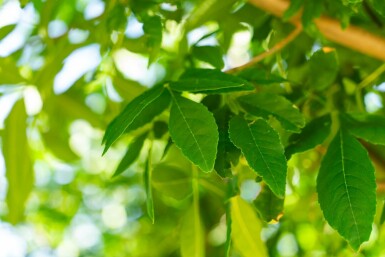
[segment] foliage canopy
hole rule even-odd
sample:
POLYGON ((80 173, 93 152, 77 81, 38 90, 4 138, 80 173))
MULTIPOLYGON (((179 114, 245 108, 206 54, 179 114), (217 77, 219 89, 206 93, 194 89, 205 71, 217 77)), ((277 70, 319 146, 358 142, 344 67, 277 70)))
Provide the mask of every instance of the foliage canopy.
POLYGON ((4 116, 0 132, 5 171, 0 184, 0 216, 13 234, 25 230, 44 239, 22 238, 30 246, 25 252, 37 254, 44 247, 50 249, 50 256, 177 256, 187 257, 220 256, 385 256, 384 200, 385 188, 385 63, 385 3, 380 0, 324 0, 316 1, 294 0, 166 0, 73 0, 67 1, 39 0, 1 1, 0 18, 9 17, 0 26, 0 109, 4 116))

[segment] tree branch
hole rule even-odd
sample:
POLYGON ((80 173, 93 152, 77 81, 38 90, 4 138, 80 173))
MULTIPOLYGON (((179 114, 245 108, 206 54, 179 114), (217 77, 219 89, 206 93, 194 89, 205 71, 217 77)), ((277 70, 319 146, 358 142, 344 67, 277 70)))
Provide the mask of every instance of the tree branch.
POLYGON ((243 65, 230 69, 225 72, 230 73, 234 73, 239 71, 250 67, 261 61, 267 57, 279 51, 287 45, 292 41, 299 35, 302 30, 302 27, 299 23, 294 30, 285 38, 270 49, 256 56, 250 60, 250 61, 243 65))
MULTIPOLYGON (((339 21, 323 16, 322 17, 315 19, 314 22, 325 38, 336 43, 377 59, 380 60, 385 61, 385 39, 376 35, 370 33, 358 27, 351 25, 344 29, 342 29, 339 21)), ((249 2, 257 7, 278 17, 282 17, 284 13, 289 6, 290 2, 282 0, 249 0, 249 2)), ((300 17, 297 15, 289 21, 297 26, 300 22, 300 17)))

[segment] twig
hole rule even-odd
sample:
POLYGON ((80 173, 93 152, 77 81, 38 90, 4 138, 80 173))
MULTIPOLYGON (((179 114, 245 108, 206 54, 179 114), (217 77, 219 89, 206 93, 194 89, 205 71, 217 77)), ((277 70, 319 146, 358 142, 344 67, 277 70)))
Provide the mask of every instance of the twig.
POLYGON ((256 56, 250 60, 250 61, 243 65, 227 70, 226 73, 234 73, 243 70, 252 66, 266 58, 274 54, 279 51, 287 45, 292 41, 299 35, 302 30, 302 26, 301 25, 297 25, 295 29, 285 38, 281 41, 279 42, 270 49, 256 56))
MULTIPOLYGON (((350 25, 346 29, 342 29, 339 21, 323 16, 313 21, 324 36, 327 39, 364 54, 375 58, 379 60, 385 61, 385 39, 376 35, 370 33, 358 27, 350 25)), ((263 10, 271 13, 281 18, 289 6, 290 2, 282 0, 249 0, 250 3, 263 10)), ((295 25, 300 23, 300 16, 296 15, 289 21, 295 25)))

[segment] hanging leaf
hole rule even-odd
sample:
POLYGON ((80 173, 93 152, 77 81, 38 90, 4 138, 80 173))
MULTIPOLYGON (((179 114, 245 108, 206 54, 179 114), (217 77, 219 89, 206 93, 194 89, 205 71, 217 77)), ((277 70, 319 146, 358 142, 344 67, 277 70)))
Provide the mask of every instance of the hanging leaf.
POLYGON ((288 20, 294 16, 296 14, 297 14, 303 5, 305 0, 291 0, 290 3, 289 7, 285 12, 283 16, 284 21, 285 20, 288 20))
POLYGON ((129 144, 127 152, 126 152, 118 166, 113 176, 114 177, 119 175, 125 171, 138 157, 140 153, 143 146, 144 142, 147 137, 148 133, 145 133, 132 140, 133 141, 129 144))
POLYGON ((284 204, 284 199, 280 198, 279 198, 272 192, 270 188, 265 185, 263 185, 261 191, 255 200, 254 199, 254 204, 258 210, 263 219, 267 222, 275 221, 276 223, 280 218, 280 216, 282 216, 284 204))
POLYGON ((331 122, 330 115, 324 115, 324 116, 317 118, 313 120, 304 127, 300 134, 293 134, 289 139, 289 145, 285 151, 286 158, 289 159, 293 154, 305 151, 311 149, 320 144, 326 139, 330 132, 331 122))
POLYGON ((287 82, 288 80, 284 78, 270 72, 266 71, 262 69, 257 69, 253 67, 253 68, 246 69, 239 72, 237 75, 238 76, 249 81, 250 81, 254 82, 258 84, 265 85, 275 83, 280 83, 287 82))
POLYGON ((207 63, 218 69, 222 69, 224 67, 223 54, 220 47, 218 46, 193 46, 191 51, 193 56, 197 59, 207 63))
POLYGON ((145 164, 145 168, 143 176, 144 176, 144 183, 146 194, 146 201, 147 213, 153 225, 155 220, 154 217, 154 207, 152 191, 152 187, 151 183, 152 179, 152 165, 151 161, 152 155, 152 148, 151 146, 148 152, 148 156, 147 160, 145 164))
POLYGON ((170 88, 176 91, 181 91, 179 92, 187 91, 193 93, 199 93, 214 94, 231 92, 240 91, 249 91, 254 90, 254 86, 245 80, 235 76, 221 72, 220 70, 210 69, 189 69, 183 74, 178 81, 174 82, 170 82, 170 88))
POLYGON ((262 226, 261 221, 257 218, 253 209, 251 206, 238 196, 234 196, 236 197, 231 198, 231 217, 232 223, 231 227, 232 233, 232 240, 236 249, 241 253, 243 257, 266 257, 268 256, 266 247, 264 243, 261 238, 261 234, 262 226))
POLYGON ((317 189, 320 206, 328 223, 340 233, 349 243, 356 251, 363 242, 368 240, 370 235, 376 207, 376 185, 373 166, 364 147, 353 137, 345 131, 340 130, 331 143, 321 165, 317 180, 317 189))
POLYGON ((281 144, 279 136, 276 131, 267 124, 267 122, 261 119, 248 124, 246 120, 238 116, 236 116, 230 120, 229 132, 231 141, 242 150, 242 152, 252 169, 262 176, 265 181, 276 195, 283 198, 285 192, 287 165, 283 148, 281 144))
POLYGON ((383 207, 381 216, 380 221, 380 225, 384 224, 385 220, 385 200, 383 203, 383 207))
POLYGON ((26 123, 27 117, 23 100, 19 100, 15 104, 5 122, 5 129, 3 133, 3 148, 2 150, 5 162, 6 176, 8 183, 7 201, 8 209, 8 219, 13 225, 23 220, 25 204, 32 189, 34 181, 33 170, 33 164, 30 155, 26 131, 27 129, 26 123))
POLYGON ((171 137, 175 143, 182 151, 187 158, 205 172, 209 172, 213 169, 217 151, 218 139, 218 129, 213 116, 203 105, 174 94, 172 106, 170 111, 169 128, 171 137))
POLYGON ((204 231, 202 222, 200 216, 199 209, 194 203, 188 210, 183 219, 180 234, 181 256, 184 257, 205 257, 205 246, 204 231))
POLYGON ((250 114, 256 116, 268 119, 271 114, 273 116, 281 123, 282 127, 289 131, 296 132, 300 132, 300 130, 305 124, 304 118, 301 114, 298 109, 294 107, 292 103, 285 98, 281 96, 275 94, 265 93, 260 93, 256 94, 251 94, 239 97, 238 100, 243 109, 250 114))
POLYGON ((374 144, 378 144, 385 145, 385 117, 377 115, 359 114, 348 114, 342 116, 343 126, 348 129, 351 134, 368 142, 374 144))
POLYGON ((155 117, 165 110, 168 106, 170 101, 170 96, 168 92, 164 90, 163 86, 155 86, 130 102, 120 114, 111 122, 107 128, 103 139, 103 143, 105 143, 105 148, 103 154, 104 154, 116 139, 120 136, 125 132, 128 132, 138 128, 152 121, 154 117, 155 117))

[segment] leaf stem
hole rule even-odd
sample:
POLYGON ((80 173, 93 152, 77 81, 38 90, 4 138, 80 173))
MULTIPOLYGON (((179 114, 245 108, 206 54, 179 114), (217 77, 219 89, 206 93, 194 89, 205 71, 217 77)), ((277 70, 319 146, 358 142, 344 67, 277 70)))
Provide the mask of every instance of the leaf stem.
POLYGON ((381 74, 385 72, 385 63, 380 66, 373 72, 370 74, 363 80, 357 85, 355 94, 356 102, 360 111, 363 112, 365 112, 365 107, 362 100, 362 89, 372 84, 374 80, 376 80, 381 74))

